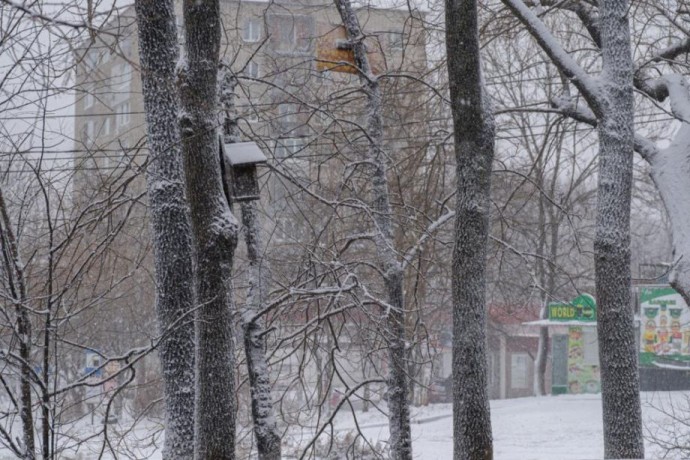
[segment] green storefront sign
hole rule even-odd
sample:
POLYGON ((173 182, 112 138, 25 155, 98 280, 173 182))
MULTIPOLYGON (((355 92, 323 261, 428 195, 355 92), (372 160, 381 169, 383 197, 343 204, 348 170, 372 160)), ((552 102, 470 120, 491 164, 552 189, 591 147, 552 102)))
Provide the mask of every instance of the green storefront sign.
POLYGON ((593 322, 597 320, 595 299, 590 294, 582 294, 569 303, 553 303, 548 305, 548 316, 549 320, 553 321, 570 322, 574 321, 593 322))

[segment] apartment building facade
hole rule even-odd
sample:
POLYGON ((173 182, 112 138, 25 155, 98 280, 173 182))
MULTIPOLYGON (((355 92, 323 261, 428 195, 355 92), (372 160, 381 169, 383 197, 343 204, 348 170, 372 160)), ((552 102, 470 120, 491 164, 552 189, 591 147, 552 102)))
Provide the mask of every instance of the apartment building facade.
MULTIPOLYGON (((256 141, 269 159, 270 166, 262 175, 262 217, 272 274, 280 285, 295 279, 295 260, 321 221, 326 219, 320 203, 311 203, 305 189, 324 197, 339 197, 343 176, 366 144, 366 135, 360 131, 365 117, 358 72, 349 64, 344 32, 338 12, 331 2, 260 2, 221 1, 223 20, 222 58, 237 77, 235 113, 242 140, 256 141)), ((146 163, 145 121, 134 10, 130 6, 114 17, 108 30, 78 50, 78 61, 75 137, 75 165, 78 169, 73 192, 76 200, 92 201, 125 177, 132 177, 128 185, 131 196, 141 196, 141 206, 127 216, 108 214, 114 220, 140 215, 145 222, 144 170, 146 163)), ((364 8, 358 11, 369 55, 377 75, 391 75, 380 80, 384 99, 385 148, 395 157, 425 154, 426 89, 422 83, 427 73, 426 37, 421 14, 404 10, 364 8)), ((293 355, 293 345, 284 344, 287 365, 277 364, 275 378, 284 381, 304 380, 316 385, 320 375, 318 350, 293 355)), ((112 305, 129 304, 152 310, 151 277, 133 276, 130 290, 124 286, 112 305)), ((363 352, 359 362, 369 359, 369 372, 385 374, 385 352, 382 347, 374 361, 363 352)), ((139 242, 130 242, 123 252, 147 250, 146 226, 138 226, 139 242)), ((357 231, 359 217, 344 215, 342 233, 357 231)), ((313 302, 294 307, 293 317, 309 317, 313 302)), ((239 263, 236 285, 239 303, 243 294, 242 267, 239 263)), ((351 374, 350 381, 360 378, 356 362, 351 369, 341 368, 342 375, 351 374)), ((182 44, 185 30, 178 18, 178 38, 182 44)), ((348 339, 348 354, 356 353, 357 344, 348 339)), ((299 330, 300 323, 284 327, 299 330)))

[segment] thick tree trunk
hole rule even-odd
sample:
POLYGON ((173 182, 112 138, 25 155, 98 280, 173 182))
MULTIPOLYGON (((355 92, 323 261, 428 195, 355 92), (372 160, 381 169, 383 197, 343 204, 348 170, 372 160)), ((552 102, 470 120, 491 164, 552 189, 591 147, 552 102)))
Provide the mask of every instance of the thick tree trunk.
POLYGON ((193 247, 188 205, 185 190, 185 180, 178 122, 179 104, 175 70, 179 57, 173 0, 137 0, 135 4, 138 24, 144 100, 147 124, 147 141, 149 149, 149 165, 147 169, 147 185, 156 278, 156 310, 160 332, 166 335, 159 348, 163 376, 166 417, 166 430, 163 458, 185 460, 193 457, 194 439, 194 342, 193 311, 195 306, 193 276, 193 247))
POLYGON ((198 309, 196 324, 197 351, 196 356, 196 440, 195 459, 223 460, 235 458, 235 364, 233 330, 231 322, 231 271, 237 239, 238 224, 229 208, 222 185, 218 132, 218 100, 217 89, 221 33, 219 0, 184 0, 186 66, 181 66, 182 139, 188 194, 191 208, 192 224, 196 244, 198 309))
POLYGON ((479 47, 477 5, 476 0, 446 0, 446 40, 451 104, 453 119, 457 175, 455 241, 452 266, 453 322, 453 373, 454 459, 491 459, 493 455, 491 425, 487 386, 485 275, 489 225, 490 181, 494 151, 494 132, 493 117, 485 97, 482 85, 479 47))
POLYGON ((602 51, 604 79, 602 79, 604 104, 603 116, 598 125, 600 150, 599 155, 599 178, 595 242, 595 276, 598 310, 598 331, 601 370, 605 458, 644 458, 635 334, 631 296, 630 243, 630 215, 634 132, 633 127, 634 117, 632 59, 627 14, 629 6, 627 0, 601 0, 600 5, 602 51))
POLYGON ((683 76, 675 74, 662 77, 655 82, 654 87, 665 89, 669 96, 673 113, 683 123, 668 147, 651 156, 645 157, 651 168, 650 174, 659 192, 665 207, 672 231, 673 256, 675 264, 672 268, 670 274, 671 285, 681 294, 688 305, 690 305, 690 231, 690 203, 687 198, 690 193, 690 164, 687 155, 690 150, 690 100, 689 85, 683 76))
POLYGON ((382 97, 378 80, 373 72, 367 56, 361 28, 357 17, 348 0, 334 0, 354 52, 355 63, 359 70, 364 92, 366 96, 366 126, 369 143, 367 153, 367 162, 371 172, 372 202, 372 212, 376 227, 374 241, 381 266, 388 298, 388 309, 386 317, 386 325, 389 356, 390 373, 388 379, 388 399, 391 459, 399 460, 412 460, 412 454, 409 401, 409 385, 407 373, 405 338, 405 315, 403 291, 403 271, 394 249, 393 229, 388 187, 386 157, 382 147, 383 134, 382 105, 382 97))

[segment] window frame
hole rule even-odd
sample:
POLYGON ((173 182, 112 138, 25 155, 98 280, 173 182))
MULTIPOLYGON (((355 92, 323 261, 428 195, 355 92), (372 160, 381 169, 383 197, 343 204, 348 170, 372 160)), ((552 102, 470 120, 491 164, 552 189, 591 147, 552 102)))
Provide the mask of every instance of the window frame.
POLYGON ((246 18, 244 21, 242 31, 242 40, 246 43, 256 43, 260 41, 263 34, 263 24, 261 19, 257 18, 246 18))

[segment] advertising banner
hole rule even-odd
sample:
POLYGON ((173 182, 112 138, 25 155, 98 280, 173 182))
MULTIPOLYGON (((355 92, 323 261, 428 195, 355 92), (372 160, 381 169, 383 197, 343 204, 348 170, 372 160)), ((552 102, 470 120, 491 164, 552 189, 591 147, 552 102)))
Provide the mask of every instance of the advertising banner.
POLYGON ((681 365, 690 364, 690 311, 681 296, 673 288, 666 286, 659 287, 644 287, 640 289, 640 366, 646 366, 681 365))

